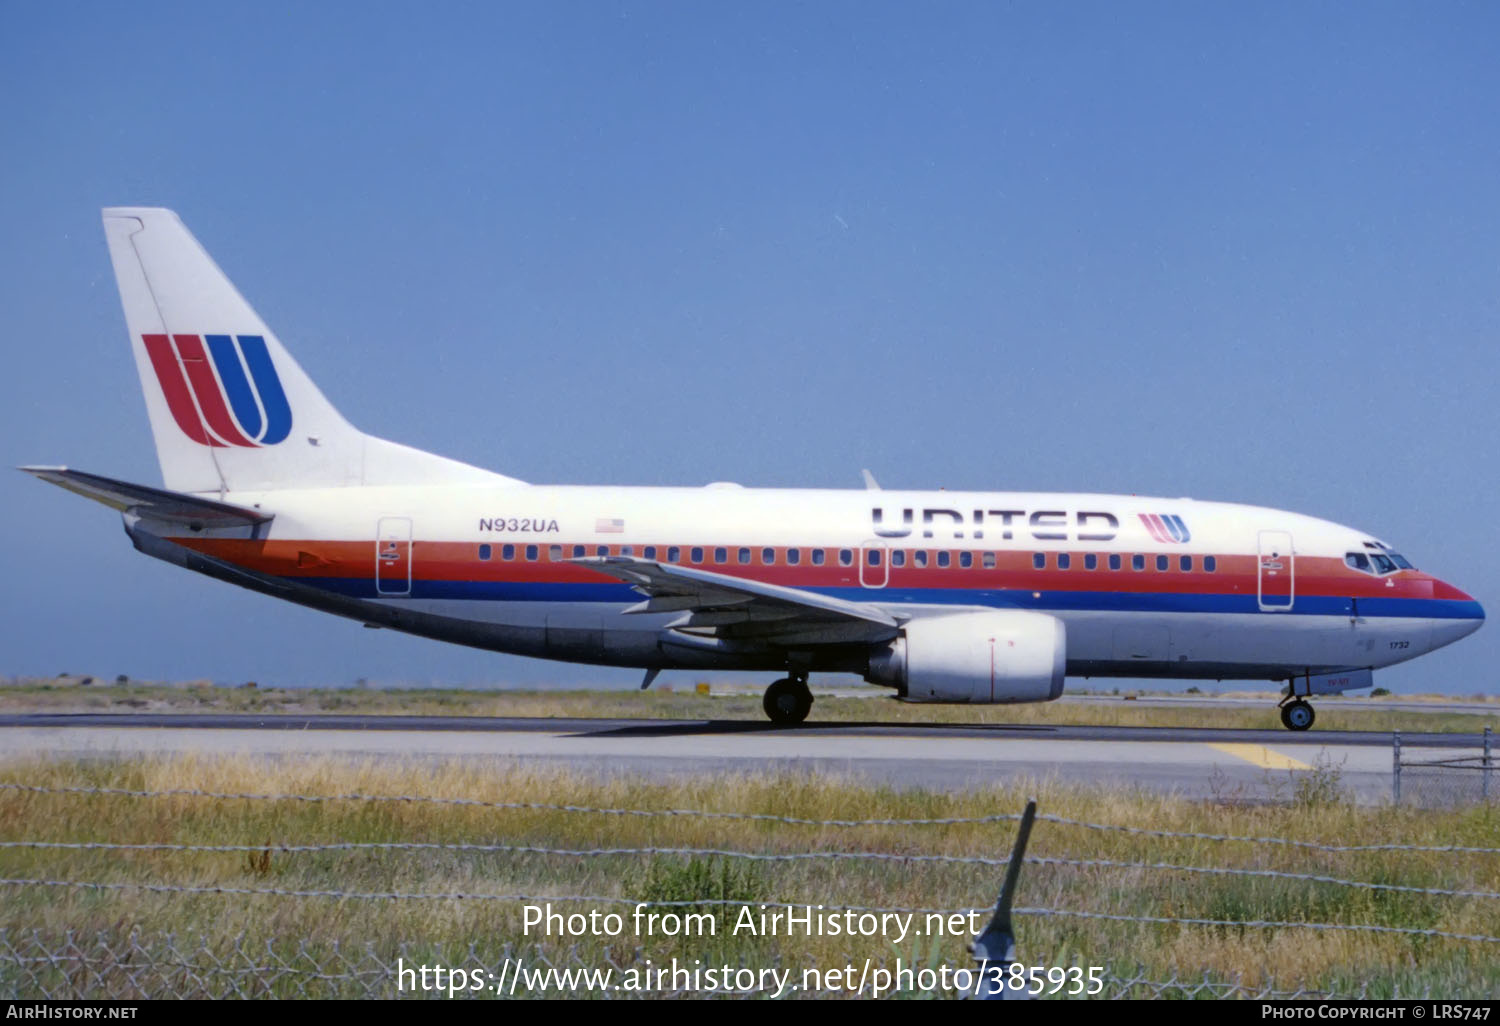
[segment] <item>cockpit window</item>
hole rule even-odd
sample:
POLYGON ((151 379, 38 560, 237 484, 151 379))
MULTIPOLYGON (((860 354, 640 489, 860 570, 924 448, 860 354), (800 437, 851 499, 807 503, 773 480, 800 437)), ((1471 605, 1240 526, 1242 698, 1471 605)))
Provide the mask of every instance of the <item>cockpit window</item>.
POLYGON ((1368 553, 1356 552, 1347 552, 1345 556, 1345 564, 1351 568, 1377 576, 1381 576, 1404 570, 1416 569, 1405 558, 1396 553, 1382 550, 1372 547, 1368 553))
POLYGON ((1380 561, 1385 561, 1393 565, 1389 569, 1385 569, 1385 562, 1377 562, 1377 573, 1389 573, 1398 570, 1416 570, 1415 566, 1403 556, 1395 551, 1386 543, 1376 540, 1368 540, 1362 542, 1363 547, 1370 551, 1371 558, 1380 561))

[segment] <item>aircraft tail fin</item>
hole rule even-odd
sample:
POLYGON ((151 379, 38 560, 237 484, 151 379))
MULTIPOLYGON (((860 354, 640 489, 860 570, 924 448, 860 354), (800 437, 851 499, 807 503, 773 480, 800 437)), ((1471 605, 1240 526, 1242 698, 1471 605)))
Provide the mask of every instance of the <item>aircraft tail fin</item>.
POLYGON ((166 488, 191 493, 366 485, 482 482, 518 484, 514 479, 366 435, 348 423, 316 386, 172 211, 163 208, 105 208, 104 226, 166 488))

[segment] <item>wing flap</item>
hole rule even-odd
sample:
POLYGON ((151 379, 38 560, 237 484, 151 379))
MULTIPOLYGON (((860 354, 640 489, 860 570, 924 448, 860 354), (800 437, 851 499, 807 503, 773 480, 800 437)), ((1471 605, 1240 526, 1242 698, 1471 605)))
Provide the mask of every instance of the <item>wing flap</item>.
POLYGON ((746 630, 765 642, 780 643, 785 636, 808 641, 819 638, 837 638, 842 641, 871 641, 890 637, 901 622, 882 607, 845 600, 802 589, 791 588, 673 564, 664 564, 629 556, 591 556, 569 561, 628 582, 647 599, 626 610, 633 613, 681 613, 668 625, 668 629, 704 628, 722 631, 746 630))

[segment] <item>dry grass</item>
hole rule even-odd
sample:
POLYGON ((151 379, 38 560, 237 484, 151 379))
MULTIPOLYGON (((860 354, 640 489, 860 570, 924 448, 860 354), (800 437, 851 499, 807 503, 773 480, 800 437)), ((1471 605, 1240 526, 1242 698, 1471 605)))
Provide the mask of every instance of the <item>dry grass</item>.
MULTIPOLYGON (((510 691, 443 689, 295 689, 130 684, 85 687, 40 681, 0 687, 0 712, 282 712, 296 714, 446 715, 516 717, 764 720, 759 693, 746 691, 705 697, 692 692, 654 691, 510 691)), ((815 721, 904 723, 957 722, 981 724, 1194 727, 1281 730, 1272 696, 1259 706, 1219 706, 1205 696, 1201 705, 1168 705, 1108 698, 1093 701, 1001 706, 952 706, 903 703, 872 687, 872 697, 819 696, 810 717, 815 721)), ((1500 721, 1500 702, 1492 715, 1447 711, 1438 699, 1425 711, 1383 708, 1378 698, 1326 698, 1318 701, 1317 730, 1477 732, 1500 721)), ((1192 695, 1178 695, 1185 702, 1195 702, 1192 695)))
MULTIPOLYGON (((1005 857, 1014 824, 846 828, 682 817, 654 818, 392 802, 305 802, 59 795, 0 790, 0 839, 265 845, 254 855, 0 850, 0 877, 322 890, 694 897, 715 877, 743 900, 946 909, 988 905, 1000 882, 997 868, 891 862, 718 863, 692 870, 686 857, 380 852, 288 854, 277 845, 341 841, 408 841, 498 843, 556 848, 703 847, 763 852, 865 851, 1005 857)), ((1016 812, 1034 792, 1044 814, 1156 829, 1294 838, 1329 843, 1495 846, 1500 841, 1500 816, 1494 808, 1441 812, 1359 807, 1343 799, 1336 773, 1290 792, 1287 804, 1254 806, 1192 802, 1139 792, 1086 790, 1043 782, 956 794, 890 790, 827 777, 724 775, 659 782, 630 777, 604 779, 510 763, 380 763, 311 758, 291 760, 204 759, 15 765, 0 770, 0 780, 55 786, 92 785, 151 790, 189 787, 228 792, 411 794, 642 809, 689 808, 811 818, 923 818, 1016 812)), ((1020 954, 1028 962, 1143 967, 1156 978, 1183 973, 1345 991, 1353 987, 1478 997, 1500 990, 1500 945, 1367 933, 1111 922, 1026 915, 1018 919, 1020 954)), ((106 892, 6 887, 4 925, 19 930, 301 938, 314 948, 356 944, 393 952, 400 943, 493 952, 508 942, 525 943, 517 901, 406 901, 106 892)), ((1132 869, 1028 866, 1022 874, 1018 905, 1180 918, 1305 921, 1428 928, 1467 934, 1500 935, 1500 902, 1357 889, 1310 882, 1132 869)), ((1312 852, 1283 846, 1142 837, 1039 822, 1031 855, 1271 869, 1415 886, 1500 892, 1500 856, 1444 853, 1312 852)), ((888 941, 839 938, 746 939, 721 936, 703 940, 628 937, 609 943, 617 958, 702 958, 749 964, 826 965, 870 957, 968 965, 963 939, 888 941)), ((542 938, 542 949, 599 955, 603 940, 542 938)))

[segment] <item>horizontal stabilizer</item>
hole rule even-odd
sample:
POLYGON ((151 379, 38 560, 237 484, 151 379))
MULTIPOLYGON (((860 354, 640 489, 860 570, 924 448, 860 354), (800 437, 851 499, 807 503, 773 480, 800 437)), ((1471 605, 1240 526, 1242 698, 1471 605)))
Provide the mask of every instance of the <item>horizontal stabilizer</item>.
POLYGON ((148 486, 130 483, 63 467, 25 466, 19 468, 27 473, 120 511, 185 526, 195 530, 259 526, 271 521, 272 515, 248 508, 148 486))

